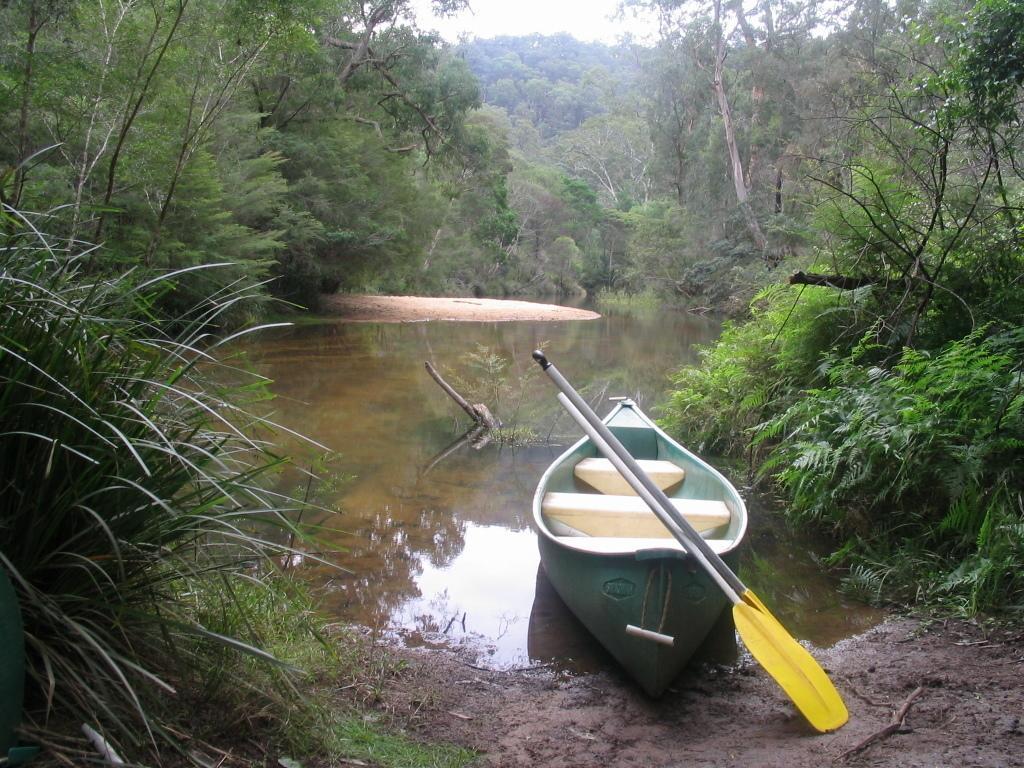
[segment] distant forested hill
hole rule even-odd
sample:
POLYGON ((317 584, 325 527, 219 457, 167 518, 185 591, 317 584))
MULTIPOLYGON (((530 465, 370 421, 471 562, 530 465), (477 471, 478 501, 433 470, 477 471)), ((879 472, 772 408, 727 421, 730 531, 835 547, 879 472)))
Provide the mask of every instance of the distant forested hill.
POLYGON ((578 128, 587 118, 606 112, 609 101, 625 98, 634 88, 639 74, 639 66, 636 57, 629 47, 579 41, 566 33, 552 36, 533 35, 517 37, 509 36, 471 41, 460 46, 459 51, 479 81, 484 102, 505 109, 511 116, 528 119, 545 139, 560 132, 578 128))

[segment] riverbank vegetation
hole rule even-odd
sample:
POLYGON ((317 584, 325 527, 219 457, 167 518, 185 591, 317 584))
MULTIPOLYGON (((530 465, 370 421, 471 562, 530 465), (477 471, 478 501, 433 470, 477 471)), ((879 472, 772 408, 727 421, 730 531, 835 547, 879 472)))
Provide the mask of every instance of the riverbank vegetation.
POLYGON ((767 289, 754 301, 751 320, 729 328, 718 343, 706 351, 703 366, 679 371, 665 423, 711 450, 743 453, 787 494, 793 519, 824 524, 844 543, 832 559, 849 567, 848 585, 854 592, 878 601, 924 602, 967 614, 996 610, 1019 611, 1024 602, 1020 567, 1024 553, 1024 401, 1021 206, 1024 183, 1016 158, 1021 145, 1019 104, 1024 43, 1019 24, 1024 5, 1005 0, 978 3, 964 19, 942 5, 910 23, 903 19, 876 41, 884 57, 858 76, 861 94, 831 157, 820 163, 814 221, 821 242, 790 286, 767 289))
POLYGON ((387 765, 393 752, 401 764, 458 765, 469 758, 458 750, 420 747, 333 700, 330 685, 315 681, 366 673, 352 654, 358 643, 330 638, 300 583, 289 579, 285 566, 305 534, 295 526, 305 503, 276 492, 275 478, 287 462, 275 452, 272 439, 281 429, 252 415, 247 408, 264 395, 263 382, 254 378, 226 387, 216 358, 220 344, 206 330, 248 295, 222 292, 180 315, 163 317, 156 307, 182 274, 146 280, 131 272, 115 278, 91 270, 93 251, 42 233, 48 217, 30 217, 7 208, 0 259, 0 424, 2 567, 15 589, 24 630, 27 678, 23 740, 48 747, 48 758, 77 762, 95 759, 96 749, 80 736, 82 723, 96 731, 117 754, 132 761, 161 763, 175 756, 204 765, 226 750, 248 752, 256 745, 279 754, 371 756, 387 765))

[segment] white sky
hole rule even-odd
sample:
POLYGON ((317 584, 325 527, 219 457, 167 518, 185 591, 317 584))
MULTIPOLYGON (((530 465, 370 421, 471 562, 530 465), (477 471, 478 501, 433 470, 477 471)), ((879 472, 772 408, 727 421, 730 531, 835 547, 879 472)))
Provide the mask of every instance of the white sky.
POLYGON ((553 34, 565 31, 580 40, 613 43, 628 32, 641 41, 657 32, 657 23, 636 18, 632 9, 626 11, 623 18, 615 20, 620 0, 468 0, 471 8, 452 19, 433 18, 430 8, 430 0, 413 0, 412 4, 421 28, 439 31, 446 40, 456 43, 461 33, 473 37, 487 38, 505 35, 553 34))

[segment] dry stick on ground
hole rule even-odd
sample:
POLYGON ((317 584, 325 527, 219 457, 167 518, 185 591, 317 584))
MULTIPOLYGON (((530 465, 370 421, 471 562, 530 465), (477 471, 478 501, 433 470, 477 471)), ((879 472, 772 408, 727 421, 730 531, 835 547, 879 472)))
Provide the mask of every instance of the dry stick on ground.
POLYGON ((484 426, 489 429, 498 429, 502 426, 500 422, 484 404, 471 405, 443 379, 428 360, 425 364, 426 370, 438 384, 475 422, 484 426))
POLYGON ((925 689, 919 685, 905 701, 899 710, 895 712, 889 724, 883 728, 873 733, 851 748, 842 753, 837 759, 842 760, 861 751, 874 742, 892 735, 901 729, 912 705, 925 689))

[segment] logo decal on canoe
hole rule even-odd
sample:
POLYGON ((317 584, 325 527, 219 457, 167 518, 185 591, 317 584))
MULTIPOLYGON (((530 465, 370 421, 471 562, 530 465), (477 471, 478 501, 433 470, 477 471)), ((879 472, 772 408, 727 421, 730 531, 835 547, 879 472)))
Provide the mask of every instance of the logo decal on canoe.
POLYGON ((706 596, 707 590, 702 583, 694 582, 685 587, 685 593, 687 600, 693 603, 698 603, 703 601, 706 596))
POLYGON ((621 600, 631 597, 635 594, 636 588, 633 582, 623 578, 617 578, 605 582, 603 586, 603 593, 610 598, 617 600, 621 600))

